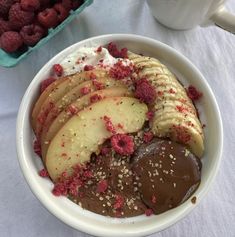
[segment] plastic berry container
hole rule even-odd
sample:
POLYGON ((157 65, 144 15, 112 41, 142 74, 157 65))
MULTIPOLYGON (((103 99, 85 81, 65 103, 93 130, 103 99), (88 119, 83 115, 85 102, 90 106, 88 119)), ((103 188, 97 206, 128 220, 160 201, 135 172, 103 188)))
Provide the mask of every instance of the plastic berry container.
POLYGON ((70 15, 60 24, 55 28, 51 29, 49 29, 48 34, 48 35, 40 40, 36 45, 32 47, 28 47, 26 51, 21 51, 13 53, 7 53, 4 51, 0 49, 0 66, 7 67, 13 67, 17 65, 20 61, 27 57, 27 55, 41 47, 43 45, 59 32, 69 23, 79 14, 87 7, 93 3, 93 0, 84 0, 83 4, 80 7, 73 11, 73 10, 70 11, 70 15))

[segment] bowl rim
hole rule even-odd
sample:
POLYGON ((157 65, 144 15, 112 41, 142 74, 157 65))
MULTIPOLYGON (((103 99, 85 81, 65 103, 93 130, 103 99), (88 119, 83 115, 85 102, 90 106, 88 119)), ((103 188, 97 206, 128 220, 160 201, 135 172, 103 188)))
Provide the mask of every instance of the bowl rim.
MULTIPOLYGON (((80 222, 69 216, 69 214, 65 215, 66 211, 64 213, 49 201, 49 197, 38 192, 37 186, 40 186, 37 181, 31 178, 31 172, 28 168, 24 147, 24 123, 26 117, 25 108, 29 106, 28 97, 32 88, 33 88, 38 76, 43 71, 47 69, 49 64, 72 48, 88 42, 99 40, 105 40, 108 42, 118 40, 143 41, 154 44, 172 53, 182 61, 186 65, 197 74, 210 97, 214 108, 217 114, 216 114, 218 121, 217 133, 219 142, 219 147, 217 147, 216 159, 208 178, 207 183, 200 193, 200 197, 197 201, 197 205, 209 190, 218 171, 222 156, 223 144, 223 129, 221 116, 219 108, 214 95, 208 83, 201 73, 185 56, 177 51, 173 48, 163 43, 151 38, 133 34, 108 34, 89 38, 71 45, 57 54, 42 67, 31 82, 26 91, 21 102, 18 112, 16 126, 16 144, 18 160, 25 179, 33 193, 46 208, 56 217, 68 225, 78 230, 97 236, 120 236, 120 233, 113 232, 111 233, 100 226, 89 225, 89 223, 80 222)), ((183 212, 174 219, 169 218, 169 221, 160 226, 150 226, 141 232, 132 231, 124 234, 127 236, 145 236, 162 230, 174 224, 178 221, 186 216, 195 207, 191 205, 192 206, 186 206, 183 212)))

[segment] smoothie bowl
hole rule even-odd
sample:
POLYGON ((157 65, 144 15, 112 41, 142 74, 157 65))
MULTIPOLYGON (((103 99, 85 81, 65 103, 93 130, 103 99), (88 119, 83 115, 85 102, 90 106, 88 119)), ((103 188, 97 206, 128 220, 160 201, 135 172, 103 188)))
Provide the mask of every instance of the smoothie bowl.
POLYGON ((25 177, 32 191, 51 213, 67 224, 79 230, 98 236, 144 236, 166 228, 182 218, 197 205, 208 190, 216 174, 221 156, 223 140, 221 119, 216 101, 206 81, 197 69, 184 57, 168 46, 154 40, 134 35, 105 35, 82 41, 64 50, 48 62, 36 75, 25 94, 20 107, 17 122, 17 148, 20 164, 25 177))

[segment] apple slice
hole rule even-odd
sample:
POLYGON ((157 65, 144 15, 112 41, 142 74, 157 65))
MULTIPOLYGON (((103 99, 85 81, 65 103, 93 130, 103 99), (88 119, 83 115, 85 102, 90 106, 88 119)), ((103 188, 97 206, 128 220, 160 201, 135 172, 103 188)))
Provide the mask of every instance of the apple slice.
POLYGON ((74 115, 70 110, 69 108, 71 108, 76 112, 80 111, 86 107, 87 106, 91 104, 91 98, 96 95, 100 96, 101 98, 126 96, 131 97, 133 96, 132 92, 127 89, 126 87, 112 87, 114 88, 110 88, 102 90, 92 92, 79 98, 73 103, 69 105, 67 109, 63 110, 52 122, 47 128, 46 131, 44 128, 41 138, 41 149, 43 161, 45 162, 45 159, 48 147, 50 142, 62 126, 74 115))
POLYGON ((55 103, 55 105, 48 114, 43 125, 44 126, 38 126, 38 129, 40 129, 35 131, 39 134, 42 129, 41 136, 41 141, 43 141, 46 134, 51 124, 56 118, 66 107, 77 99, 84 95, 82 91, 82 89, 86 88, 91 92, 98 90, 100 88, 97 86, 102 86, 104 90, 104 88, 115 87, 113 86, 120 87, 126 87, 122 81, 120 80, 115 80, 109 77, 105 78, 95 79, 96 84, 93 80, 86 81, 80 84, 67 93, 60 99, 55 103))
POLYGON ((107 130, 105 125, 104 116, 107 116, 115 127, 117 133, 131 133, 139 131, 142 127, 146 119, 146 113, 148 109, 145 103, 140 103, 137 99, 128 97, 112 97, 110 98, 106 98, 91 105, 72 117, 59 131, 50 143, 46 157, 46 166, 51 178, 55 181, 60 177, 63 172, 71 174, 73 166, 89 161, 92 153, 98 151, 99 146, 107 139, 111 137, 112 133, 107 130))
POLYGON ((39 112, 36 116, 36 120, 37 121, 33 120, 33 124, 35 124, 35 127, 33 127, 35 133, 39 138, 40 136, 41 130, 46 118, 48 114, 55 105, 56 102, 61 98, 68 92, 76 86, 80 84, 85 81, 87 81, 91 79, 91 75, 96 75, 98 79, 99 78, 107 77, 107 72, 104 70, 100 70, 96 69, 98 70, 88 71, 84 71, 73 75, 68 77, 61 83, 56 86, 47 97, 43 102, 40 107, 39 112))
POLYGON ((67 78, 61 78, 63 79, 58 79, 52 83, 45 89, 36 102, 33 108, 32 113, 32 126, 35 131, 36 125, 36 123, 37 119, 36 119, 38 115, 40 110, 43 103, 52 91, 55 90, 56 87, 66 79, 67 78))

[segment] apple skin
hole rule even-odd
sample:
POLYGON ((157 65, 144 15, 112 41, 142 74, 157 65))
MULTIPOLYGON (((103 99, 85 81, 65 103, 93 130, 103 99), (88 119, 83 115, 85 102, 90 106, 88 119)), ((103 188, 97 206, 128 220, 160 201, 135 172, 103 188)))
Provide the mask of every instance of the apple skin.
POLYGON ((33 111, 32 112, 32 126, 35 133, 37 137, 40 137, 40 133, 42 129, 42 127, 48 114, 54 106, 57 101, 76 86, 80 84, 85 81, 87 81, 91 79, 91 75, 92 73, 98 77, 96 78, 102 78, 107 77, 107 73, 105 70, 95 69, 92 71, 84 71, 73 75, 58 79, 58 83, 53 82, 50 86, 50 90, 47 91, 47 88, 40 96, 34 107, 33 111))
MULTIPOLYGON (((113 87, 106 89, 92 92, 77 99, 76 101, 69 105, 76 109, 78 111, 80 111, 91 104, 90 99, 93 96, 97 94, 103 98, 114 97, 126 96, 133 97, 133 93, 130 91, 125 87, 113 87)), ((42 158, 45 163, 46 157, 46 155, 48 148, 50 142, 59 130, 73 115, 65 109, 55 118, 48 128, 43 129, 43 132, 41 138, 41 144, 42 158)))
POLYGON ((146 119, 146 114, 148 110, 147 105, 138 101, 137 99, 129 97, 112 97, 103 99, 87 107, 76 115, 75 115, 60 129, 51 142, 48 149, 46 157, 46 166, 49 174, 52 180, 55 181, 60 177, 63 172, 70 174, 72 173, 72 168, 78 164, 83 164, 89 160, 92 153, 98 151, 100 145, 103 144, 106 139, 110 138, 113 134, 106 129, 104 120, 104 116, 108 116, 117 130, 115 131, 122 134, 138 132, 142 127, 146 119), (118 126, 119 123, 123 126, 118 126))

